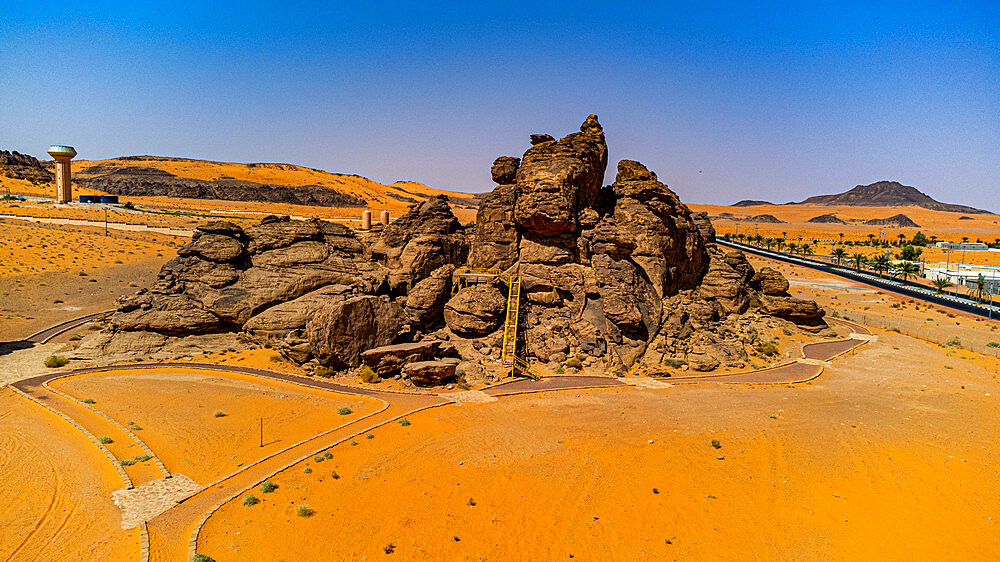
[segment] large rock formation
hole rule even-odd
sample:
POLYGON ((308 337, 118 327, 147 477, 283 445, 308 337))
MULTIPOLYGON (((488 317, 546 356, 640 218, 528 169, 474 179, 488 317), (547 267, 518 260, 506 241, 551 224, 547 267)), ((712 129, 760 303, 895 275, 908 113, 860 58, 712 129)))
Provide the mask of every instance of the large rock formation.
POLYGON ((366 362, 384 375, 401 376, 418 385, 436 384, 453 376, 477 377, 495 365, 500 353, 508 291, 500 279, 452 291, 454 268, 467 265, 520 274, 520 350, 531 359, 556 363, 575 355, 617 371, 637 365, 686 365, 698 371, 747 362, 760 323, 788 322, 808 331, 823 330, 823 311, 814 303, 789 296, 787 281, 774 269, 755 271, 741 252, 716 247, 714 229, 706 214, 694 214, 655 174, 637 161, 621 160, 613 184, 602 186, 607 164, 607 148, 600 122, 591 114, 578 131, 560 139, 536 134, 522 158, 499 157, 490 171, 498 186, 482 200, 475 225, 462 227, 443 196, 418 204, 381 232, 358 234, 338 224, 271 217, 246 230, 222 221, 201 225, 192 241, 164 266, 154 288, 121 300, 103 345, 115 349, 132 340, 146 352, 181 335, 238 333, 245 342, 273 347, 295 361, 347 369, 366 362))

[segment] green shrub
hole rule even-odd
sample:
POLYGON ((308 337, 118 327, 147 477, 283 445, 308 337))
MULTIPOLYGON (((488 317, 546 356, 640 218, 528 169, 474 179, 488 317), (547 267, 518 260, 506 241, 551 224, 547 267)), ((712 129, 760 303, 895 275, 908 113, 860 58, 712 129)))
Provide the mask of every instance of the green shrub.
POLYGON ((715 449, 719 449, 721 448, 721 444, 719 440, 713 440, 712 439, 711 444, 715 449))
POLYGON ((308 517, 314 514, 314 510, 306 504, 301 504, 296 507, 296 514, 301 517, 308 517))
POLYGON ((773 356, 778 353, 778 349, 776 345, 771 341, 765 341, 759 343, 756 347, 757 351, 768 356, 773 356))
POLYGON ((245 506, 252 506, 257 504, 261 501, 257 497, 252 494, 250 494, 243 498, 242 504, 245 506))
POLYGON ((791 330, 786 327, 782 329, 784 335, 789 336, 793 335, 793 334, 792 330, 791 330))
POLYGON ((963 349, 962 343, 959 337, 955 336, 951 336, 943 345, 946 347, 953 347, 959 349, 963 349))
POLYGON ((137 456, 133 459, 137 462, 143 462, 151 459, 152 457, 153 456, 146 454, 145 454, 137 456))
POLYGON ((325 457, 321 455, 316 455, 318 456, 314 456, 313 459, 316 462, 321 462, 325 460, 325 457))
POLYGON ((228 415, 222 410, 218 410, 214 412, 213 416, 217 418, 224 417, 228 415))
POLYGON ((659 492, 658 488, 652 488, 653 494, 659 494, 659 492))
POLYGON ((393 543, 390 543, 383 547, 383 549, 384 553, 389 554, 390 554, 394 552, 395 546, 393 543))
MULTIPOLYGON (((122 208, 131 210, 135 210, 134 204, 130 201, 126 201, 122 206, 122 208)), ((205 556, 205 560, 199 561, 195 559, 195 562, 215 562, 206 556, 205 556)), ((198 556, 204 556, 199 554, 195 558, 197 559, 198 556)))
POLYGON ((558 365, 553 371, 553 373, 557 375, 561 375, 565 373, 565 369, 562 365, 558 365))
POLYGON ((308 466, 306 466, 303 470, 304 473, 306 474, 310 474, 313 472, 311 468, 308 466))
POLYGON ((468 505, 471 506, 476 506, 477 504, 474 499, 470 497, 468 501, 468 505))
POLYGON ((275 491, 278 487, 278 485, 268 480, 264 480, 260 485, 261 491, 264 493, 271 493, 275 491))
POLYGON ((352 413, 352 409, 345 407, 343 407, 338 410, 339 415, 348 415, 352 413))
POLYGON ((119 461, 122 466, 130 466, 136 464, 136 461, 131 459, 120 459, 119 461))
POLYGON ((313 374, 320 377, 328 378, 333 376, 336 374, 336 370, 330 367, 326 366, 320 365, 313 370, 313 374))
POLYGON ((87 404, 93 404, 97 403, 93 400, 94 399, 88 398, 81 400, 82 403, 87 404))
POLYGON ((987 347, 994 348, 1000 348, 1000 343, 996 342, 988 342, 987 345, 987 347))
POLYGON ((365 366, 359 371, 359 377, 362 382, 373 384, 382 381, 378 374, 369 367, 365 366))
POLYGON ((411 425, 411 424, 408 419, 404 418, 403 418, 399 420, 399 424, 404 427, 407 426, 411 425))
POLYGON ((371 433, 367 433, 365 436, 366 439, 374 439, 375 436, 371 433))
POLYGON ((579 369, 583 369, 583 364, 581 360, 575 357, 573 357, 566 361, 566 366, 572 368, 579 369))
POLYGON ((45 367, 52 368, 56 368, 64 366, 70 361, 63 356, 59 356, 53 355, 48 357, 44 362, 45 367))
POLYGON ((339 474, 335 471, 334 470, 331 474, 331 477, 334 479, 338 479, 340 478, 339 474))
POLYGON ((332 453, 328 451, 327 451, 323 453, 324 458, 328 459, 332 459, 333 457, 332 453))
POLYGON ((97 438, 100 443, 105 444, 109 444, 113 443, 113 439, 108 436, 104 436, 102 435, 97 438))

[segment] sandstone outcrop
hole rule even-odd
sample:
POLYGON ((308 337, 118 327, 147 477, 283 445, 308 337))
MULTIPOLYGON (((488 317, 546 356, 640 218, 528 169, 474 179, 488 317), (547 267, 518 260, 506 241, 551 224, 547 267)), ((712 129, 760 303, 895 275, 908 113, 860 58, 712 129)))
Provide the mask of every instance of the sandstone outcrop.
POLYGON ((236 334, 249 345, 268 345, 296 362, 347 370, 365 363, 384 376, 399 376, 417 386, 436 385, 454 377, 474 382, 496 372, 507 309, 507 287, 499 278, 465 287, 452 294, 456 267, 472 266, 521 276, 519 350, 535 361, 560 363, 573 356, 615 372, 637 366, 679 365, 701 371, 744 365, 754 350, 760 327, 797 326, 806 331, 824 330, 823 310, 814 303, 788 295, 788 282, 773 268, 754 269, 741 252, 716 246, 713 226, 706 213, 693 213, 646 165, 622 159, 613 184, 602 186, 607 164, 607 144, 598 118, 591 114, 578 131, 561 138, 535 134, 522 158, 503 156, 494 161, 491 172, 498 186, 482 199, 475 225, 461 226, 444 196, 417 203, 395 222, 381 230, 359 233, 332 223, 269 217, 246 229, 221 221, 203 223, 190 243, 162 268, 156 285, 120 301, 102 346, 120 349, 131 344, 146 353, 167 347, 180 336, 236 334))

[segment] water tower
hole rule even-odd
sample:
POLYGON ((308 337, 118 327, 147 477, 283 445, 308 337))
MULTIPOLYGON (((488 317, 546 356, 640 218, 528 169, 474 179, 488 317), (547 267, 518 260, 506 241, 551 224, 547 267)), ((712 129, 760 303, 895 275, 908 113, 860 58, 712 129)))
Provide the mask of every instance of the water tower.
POLYGON ((48 150, 48 154, 54 158, 56 163, 56 177, 57 199, 58 203, 64 203, 72 201, 71 172, 71 159, 78 154, 73 147, 61 145, 51 145, 48 150))

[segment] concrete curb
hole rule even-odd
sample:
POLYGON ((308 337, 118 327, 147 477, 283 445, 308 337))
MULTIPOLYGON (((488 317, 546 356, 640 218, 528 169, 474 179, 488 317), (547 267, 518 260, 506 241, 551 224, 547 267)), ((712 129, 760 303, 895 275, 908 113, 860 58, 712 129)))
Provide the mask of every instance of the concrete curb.
POLYGON ((167 470, 165 466, 156 454, 150 449, 147 444, 130 430, 118 422, 102 411, 91 405, 84 403, 78 399, 68 394, 50 386, 49 383, 55 380, 66 378, 74 375, 64 375, 46 381, 42 383, 43 387, 48 390, 69 400, 79 403, 85 407, 98 414, 121 430, 138 444, 143 449, 146 454, 150 455, 160 471, 165 478, 171 478, 172 474, 167 470))
POLYGON ((299 463, 317 454, 322 451, 339 445, 360 435, 374 430, 410 415, 427 410, 451 404, 455 402, 444 402, 414 409, 382 422, 368 427, 341 439, 328 446, 324 447, 285 465, 269 474, 262 479, 251 485, 241 489, 236 493, 229 496, 216 504, 200 518, 193 529, 189 544, 189 559, 193 558, 197 552, 197 542, 201 529, 210 517, 222 507, 234 499, 256 487, 262 482, 269 479, 299 463))

